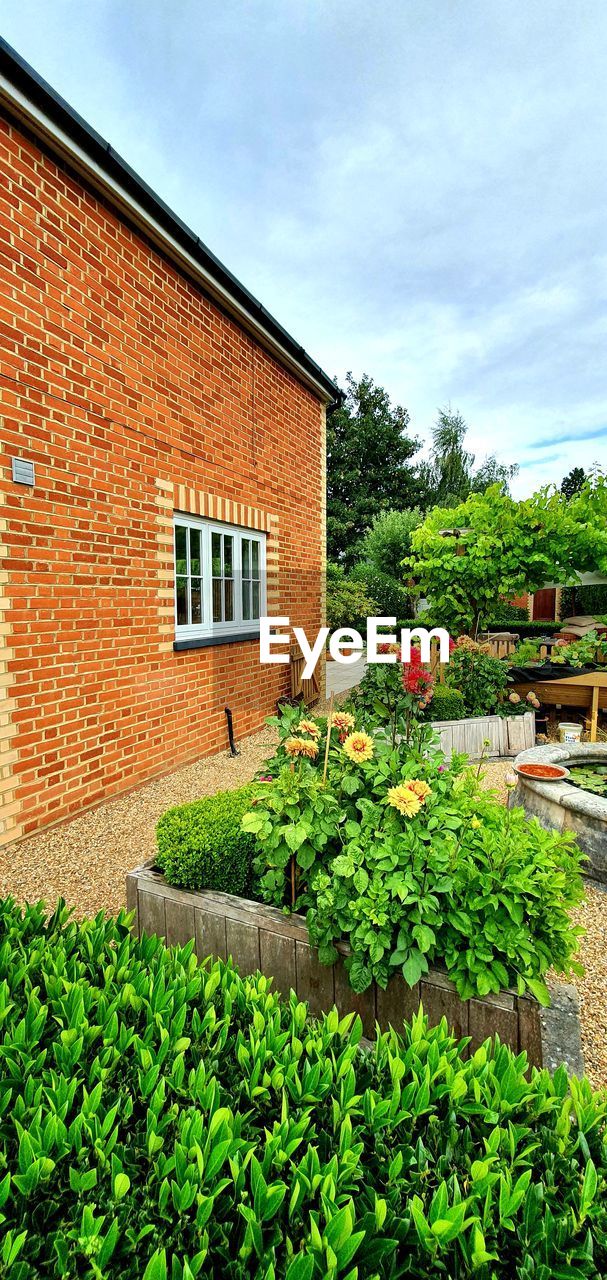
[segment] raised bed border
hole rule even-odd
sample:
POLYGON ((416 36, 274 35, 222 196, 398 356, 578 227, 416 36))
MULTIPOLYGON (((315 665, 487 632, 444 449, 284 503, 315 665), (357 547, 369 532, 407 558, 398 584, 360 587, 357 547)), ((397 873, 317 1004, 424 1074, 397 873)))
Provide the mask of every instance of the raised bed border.
POLYGON ((439 732, 441 748, 448 758, 454 750, 458 753, 465 752, 470 759, 478 759, 483 755, 502 757, 515 757, 519 752, 534 747, 536 739, 535 713, 530 711, 523 714, 504 717, 493 715, 478 717, 468 717, 457 720, 431 721, 432 727, 439 732), (486 747, 487 740, 490 745, 486 747))
POLYGON ((243 975, 259 971, 274 979, 274 987, 286 997, 293 988, 299 999, 307 1001, 312 1017, 336 1007, 341 1017, 352 1010, 360 1015, 365 1037, 374 1038, 376 1021, 384 1031, 390 1024, 397 1029, 418 1010, 420 1002, 433 1025, 444 1016, 457 1037, 471 1036, 471 1052, 495 1033, 516 1052, 526 1050, 530 1065, 542 1067, 542 1043, 540 1007, 536 999, 509 991, 463 1002, 446 972, 433 968, 411 989, 399 974, 391 979, 385 992, 374 984, 360 995, 350 989, 344 965, 345 944, 339 961, 333 967, 321 965, 309 941, 305 919, 299 915, 285 915, 279 910, 251 900, 222 893, 185 891, 171 887, 150 860, 126 876, 127 909, 134 911, 133 931, 136 936, 158 934, 170 945, 184 945, 193 938, 198 959, 211 956, 227 960, 230 955, 243 975))

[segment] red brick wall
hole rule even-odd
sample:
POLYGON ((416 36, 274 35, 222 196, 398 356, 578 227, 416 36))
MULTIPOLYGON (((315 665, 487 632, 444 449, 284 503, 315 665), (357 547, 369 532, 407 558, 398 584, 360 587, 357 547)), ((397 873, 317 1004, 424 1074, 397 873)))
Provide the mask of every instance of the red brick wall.
POLYGON ((16 127, 0 120, 0 385, 1 389, 0 534, 5 546, 0 569, 0 620, 7 657, 0 680, 1 783, 5 805, 0 841, 15 838, 226 745, 224 705, 231 705, 239 737, 258 728, 289 680, 287 667, 260 667, 256 641, 174 654, 166 536, 174 486, 185 486, 190 510, 214 496, 214 517, 234 519, 242 508, 224 507, 225 501, 257 508, 274 530, 281 610, 311 631, 320 621, 322 407, 318 401, 93 192, 16 127), (19 453, 36 462, 35 489, 12 484, 10 458, 19 453))

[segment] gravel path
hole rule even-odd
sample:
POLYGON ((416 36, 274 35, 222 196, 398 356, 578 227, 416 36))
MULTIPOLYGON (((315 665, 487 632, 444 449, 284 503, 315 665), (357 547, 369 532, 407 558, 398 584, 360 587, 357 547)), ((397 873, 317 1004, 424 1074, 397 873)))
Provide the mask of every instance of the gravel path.
MULTIPOLYGON (((576 923, 586 930, 580 941, 580 959, 585 969, 584 976, 573 980, 580 999, 582 1044, 586 1071, 595 1088, 607 1088, 607 891, 586 880, 584 901, 573 914, 576 923)), ((502 801, 506 798, 505 778, 511 766, 510 762, 502 760, 484 765, 483 785, 496 791, 502 801)))
MULTIPOLYGON (((10 894, 22 901, 43 899, 52 904, 60 896, 75 908, 77 916, 92 915, 102 910, 115 914, 125 903, 125 874, 131 869, 155 853, 155 825, 165 809, 250 780, 269 754, 274 740, 274 730, 266 729, 240 742, 240 757, 232 758, 227 753, 205 758, 162 778, 153 781, 134 792, 105 803, 75 819, 0 852, 0 897, 10 894)), ((585 967, 585 976, 574 981, 580 997, 583 1047, 587 1073, 595 1087, 607 1087, 607 893, 587 883, 585 900, 574 916, 586 931, 580 946, 580 957, 585 967)), ((483 786, 494 790, 503 803, 506 797, 505 778, 511 762, 499 761, 483 765, 483 786)))
POLYGON ((204 758, 169 775, 155 780, 135 791, 105 803, 75 819, 0 851, 0 897, 11 894, 19 900, 54 902, 62 896, 80 916, 93 915, 102 910, 115 914, 125 903, 125 877, 127 872, 155 854, 155 827, 160 816, 170 807, 241 784, 251 779, 270 753, 275 737, 274 730, 265 729, 239 742, 240 756, 233 758, 227 752, 204 758))

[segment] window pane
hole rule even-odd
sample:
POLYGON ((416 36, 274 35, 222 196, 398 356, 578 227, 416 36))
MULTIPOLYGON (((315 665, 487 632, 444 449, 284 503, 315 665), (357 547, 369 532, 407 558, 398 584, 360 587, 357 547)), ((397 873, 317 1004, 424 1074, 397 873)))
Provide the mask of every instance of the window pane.
POLYGON ((221 557, 221 535, 217 533, 212 533, 212 573, 214 577, 221 577, 222 572, 221 557))
POLYGON ((175 527, 175 570, 176 574, 181 575, 187 574, 187 529, 179 525, 175 527))
POLYGON ((201 575, 201 530, 190 528, 189 532, 190 542, 190 573, 193 577, 197 577, 201 575))
POLYGON ((224 621, 232 621, 234 617, 234 584, 232 579, 226 578, 224 582, 225 606, 224 621))
POLYGON ((177 625, 187 625, 188 621, 187 598, 187 578, 181 577, 176 579, 177 620, 177 625))
POLYGON ((243 579, 250 577, 250 539, 242 538, 242 573, 243 579))
POLYGON ((222 580, 214 578, 212 586, 213 606, 213 622, 220 622, 223 620, 222 601, 222 580))
POLYGON ((227 535, 223 535, 224 549, 224 576, 230 579, 233 575, 233 548, 234 540, 232 536, 227 535))
POLYGON ((251 617, 251 583, 247 580, 243 580, 242 585, 242 614, 243 620, 249 620, 251 617))
POLYGON ((256 541, 252 541, 252 577, 259 577, 259 543, 256 541))
POLYGON ((200 578, 193 578, 191 584, 191 622, 194 624, 202 622, 202 583, 200 578))
POLYGON ((259 581, 252 582, 253 602, 252 617, 255 619, 259 619, 260 615, 260 585, 259 581))

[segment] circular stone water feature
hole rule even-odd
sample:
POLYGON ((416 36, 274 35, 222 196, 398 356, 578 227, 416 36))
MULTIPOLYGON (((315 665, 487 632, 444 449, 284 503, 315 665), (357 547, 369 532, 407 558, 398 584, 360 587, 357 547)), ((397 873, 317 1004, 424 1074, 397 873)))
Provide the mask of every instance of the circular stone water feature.
MULTIPOLYGON (((588 859, 587 874, 607 884, 607 799, 571 784, 568 780, 557 782, 544 782, 517 774, 517 788, 509 794, 509 806, 521 805, 530 816, 535 816, 544 827, 559 830, 570 830, 575 834, 578 844, 588 859)), ((607 744, 553 744, 532 748, 520 753, 514 761, 515 766, 525 763, 558 764, 569 768, 576 765, 607 764, 607 744)))

